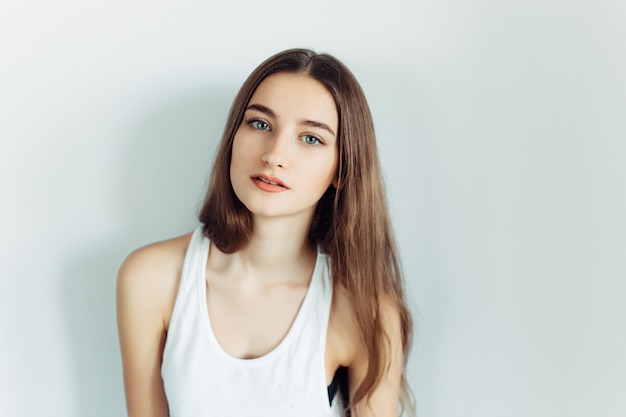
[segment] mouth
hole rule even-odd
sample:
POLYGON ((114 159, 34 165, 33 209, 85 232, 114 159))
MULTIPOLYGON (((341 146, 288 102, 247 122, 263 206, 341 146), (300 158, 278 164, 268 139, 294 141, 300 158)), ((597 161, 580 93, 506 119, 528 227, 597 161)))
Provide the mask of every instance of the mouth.
POLYGON ((266 176, 262 174, 260 174, 252 176, 252 179, 256 180, 269 185, 281 187, 285 189, 289 189, 280 179, 273 177, 266 176))

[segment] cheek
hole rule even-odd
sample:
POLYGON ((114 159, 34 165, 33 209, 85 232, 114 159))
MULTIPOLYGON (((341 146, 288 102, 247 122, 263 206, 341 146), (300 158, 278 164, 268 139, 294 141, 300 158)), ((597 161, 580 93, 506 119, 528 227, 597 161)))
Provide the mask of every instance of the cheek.
POLYGON ((328 177, 331 182, 332 182, 336 181, 338 176, 339 162, 339 156, 337 151, 336 148, 328 160, 332 161, 328 164, 328 177))
POLYGON ((235 136, 232 146, 229 172, 229 176, 232 190, 239 200, 241 202, 241 191, 244 186, 245 160, 245 156, 244 147, 241 140, 237 140, 237 136, 235 136))
POLYGON ((242 146, 242 141, 236 134, 233 141, 231 155, 230 172, 232 177, 233 175, 240 166, 245 158, 244 146, 242 146))
POLYGON ((311 172, 317 172, 319 175, 312 176, 311 179, 315 184, 316 186, 324 191, 332 184, 336 181, 338 173, 338 167, 337 160, 335 155, 329 155, 318 162, 316 167, 311 169, 311 172))

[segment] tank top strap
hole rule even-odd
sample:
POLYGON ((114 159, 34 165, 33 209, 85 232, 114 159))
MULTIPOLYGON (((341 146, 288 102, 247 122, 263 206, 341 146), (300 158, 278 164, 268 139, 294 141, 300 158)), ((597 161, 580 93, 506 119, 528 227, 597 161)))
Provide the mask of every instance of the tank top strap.
POLYGON ((204 236, 203 231, 203 226, 198 226, 192 234, 186 253, 183 266, 181 281, 181 285, 183 284, 183 280, 188 281, 190 285, 197 277, 198 271, 202 271, 205 269, 210 243, 209 239, 204 236))
POLYGON ((164 349, 164 360, 169 357, 171 351, 179 341, 178 336, 187 332, 193 331, 192 328, 198 325, 193 321, 189 321, 188 318, 196 316, 199 314, 197 310, 197 297, 199 281, 203 279, 203 271, 206 264, 210 242, 203 234, 202 226, 198 226, 193 232, 186 252, 176 298, 168 328, 168 335, 164 349))

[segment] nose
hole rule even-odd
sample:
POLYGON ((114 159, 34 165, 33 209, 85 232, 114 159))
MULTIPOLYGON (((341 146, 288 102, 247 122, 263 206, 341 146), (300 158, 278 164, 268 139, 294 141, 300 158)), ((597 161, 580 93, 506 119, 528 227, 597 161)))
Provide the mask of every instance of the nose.
POLYGON ((282 132, 278 132, 270 141, 267 148, 261 157, 262 162, 269 167, 286 168, 288 167, 288 152, 289 140, 288 135, 282 132))

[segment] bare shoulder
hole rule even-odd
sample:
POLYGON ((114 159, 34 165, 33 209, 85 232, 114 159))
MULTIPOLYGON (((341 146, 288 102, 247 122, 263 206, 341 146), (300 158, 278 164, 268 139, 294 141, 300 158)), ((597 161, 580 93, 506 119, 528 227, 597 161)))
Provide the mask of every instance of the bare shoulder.
POLYGON ((191 237, 191 232, 184 235, 150 244, 139 248, 130 253, 124 261, 122 265, 121 270, 138 268, 142 270, 154 263, 159 267, 178 261, 182 261, 191 237))
POLYGON ((186 251, 190 241, 191 233, 178 237, 150 244, 135 250, 129 254, 122 264, 119 270, 117 284, 118 303, 127 298, 132 300, 136 303, 144 302, 149 303, 163 313, 163 319, 167 319, 173 307, 179 283, 186 251))
MULTIPOLYGON (((329 323, 329 335, 331 338, 333 352, 338 352, 341 359, 339 363, 343 366, 348 366, 352 363, 359 362, 365 360, 366 350, 359 333, 355 312, 350 301, 350 295, 344 286, 339 284, 334 287, 333 298, 329 323)), ((382 327, 389 341, 394 341, 401 340, 401 320, 399 310, 389 295, 381 295, 379 303, 382 327)))
POLYGON ((333 291, 333 295, 328 326, 327 345, 327 355, 332 362, 331 369, 335 369, 338 365, 349 367, 358 349, 360 338, 354 314, 347 291, 341 284, 335 284, 333 291))

